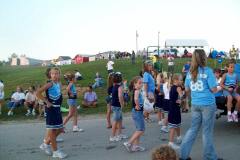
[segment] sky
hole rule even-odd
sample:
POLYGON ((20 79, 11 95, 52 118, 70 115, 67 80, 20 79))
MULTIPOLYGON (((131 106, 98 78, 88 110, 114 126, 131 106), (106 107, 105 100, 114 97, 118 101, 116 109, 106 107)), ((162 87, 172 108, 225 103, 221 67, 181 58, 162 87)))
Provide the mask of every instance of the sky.
POLYGON ((236 48, 240 48, 240 0, 0 0, 0 60, 7 60, 13 52, 19 55, 25 54, 28 57, 46 60, 56 58, 59 56, 69 56, 73 58, 76 54, 86 54, 91 55, 110 50, 129 51, 136 50, 136 29, 139 35, 138 40, 138 47, 140 50, 149 46, 158 44, 158 33, 159 31, 160 46, 163 46, 166 39, 207 39, 210 48, 214 47, 215 49, 228 51, 234 43, 236 48))

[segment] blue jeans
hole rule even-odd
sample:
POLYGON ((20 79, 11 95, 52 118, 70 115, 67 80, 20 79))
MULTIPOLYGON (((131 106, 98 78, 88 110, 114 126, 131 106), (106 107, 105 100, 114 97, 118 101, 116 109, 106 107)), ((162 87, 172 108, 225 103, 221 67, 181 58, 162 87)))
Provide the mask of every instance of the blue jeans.
POLYGON ((145 131, 145 124, 144 120, 143 111, 136 111, 133 107, 132 112, 132 117, 134 121, 136 128, 137 131, 145 131))
POLYGON ((112 106, 113 117, 113 121, 117 122, 122 121, 122 111, 121 107, 112 106))
POLYGON ((217 160, 217 157, 213 143, 213 133, 215 116, 216 106, 214 105, 204 106, 200 106, 192 105, 192 113, 191 126, 188 130, 184 137, 182 142, 180 151, 180 155, 182 159, 186 159, 188 158, 192 148, 192 146, 196 138, 201 126, 202 126, 202 130, 203 150, 203 159, 206 160, 217 160))

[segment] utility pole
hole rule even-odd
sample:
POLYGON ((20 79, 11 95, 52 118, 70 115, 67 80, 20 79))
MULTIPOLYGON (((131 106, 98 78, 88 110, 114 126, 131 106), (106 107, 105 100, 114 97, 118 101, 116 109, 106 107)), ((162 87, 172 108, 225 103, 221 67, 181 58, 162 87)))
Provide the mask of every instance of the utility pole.
POLYGON ((136 31, 136 56, 138 53, 138 38, 139 36, 137 30, 136 31))

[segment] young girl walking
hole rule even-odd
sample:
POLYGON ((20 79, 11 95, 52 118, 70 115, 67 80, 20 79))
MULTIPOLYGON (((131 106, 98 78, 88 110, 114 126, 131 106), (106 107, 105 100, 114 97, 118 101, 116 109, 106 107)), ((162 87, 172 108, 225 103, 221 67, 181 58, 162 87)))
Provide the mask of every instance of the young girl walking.
POLYGON ((170 127, 169 134, 169 146, 176 150, 179 149, 179 146, 175 144, 174 143, 174 138, 175 132, 177 135, 177 144, 180 144, 182 139, 180 135, 181 118, 181 114, 180 105, 183 97, 183 93, 179 82, 179 76, 174 74, 172 80, 173 84, 171 87, 169 97, 170 97, 169 106, 168 123, 169 129, 170 127))
POLYGON ((146 149, 143 147, 139 146, 140 137, 144 134, 145 128, 144 118, 143 111, 143 102, 144 104, 143 96, 141 91, 142 85, 142 78, 139 76, 135 77, 134 77, 129 86, 130 91, 133 91, 132 100, 132 117, 134 121, 136 128, 136 130, 129 140, 130 141, 126 142, 123 143, 126 148, 129 152, 143 151, 146 149))
POLYGON ((122 134, 122 109, 124 105, 123 95, 122 80, 122 76, 120 72, 115 72, 113 78, 113 83, 114 83, 112 91, 112 103, 113 119, 112 130, 112 134, 110 137, 110 142, 114 142, 119 141, 122 139, 128 138, 127 137, 127 136, 122 134))
POLYGON ((69 73, 65 74, 67 78, 69 83, 68 84, 67 88, 68 98, 67 102, 69 106, 69 113, 65 119, 64 119, 63 123, 64 127, 70 119, 71 118, 73 117, 73 127, 72 131, 75 132, 83 132, 84 130, 78 127, 77 123, 78 119, 77 121, 78 116, 77 105, 77 93, 75 85, 76 79, 75 80, 75 75, 72 73, 69 73))
POLYGON ((38 98, 42 100, 47 104, 46 110, 46 121, 47 135, 44 143, 45 147, 45 149, 49 151, 49 154, 51 154, 50 145, 51 143, 52 153, 52 157, 57 158, 64 158, 68 155, 58 149, 56 139, 59 134, 63 132, 63 126, 62 117, 60 109, 61 103, 62 105, 62 100, 61 87, 59 82, 60 78, 60 72, 59 68, 54 67, 53 69, 52 67, 49 73, 50 75, 50 81, 38 90, 36 94, 38 98), (41 94, 45 91, 46 97, 46 98, 41 94))
POLYGON ((164 80, 163 78, 163 74, 161 73, 160 72, 157 76, 156 80, 157 86, 155 89, 155 109, 157 112, 158 123, 160 126, 163 125, 164 114, 163 111, 163 102, 164 98, 163 87, 164 80))
POLYGON ((106 120, 107 118, 107 127, 108 129, 112 128, 111 119, 111 109, 112 97, 113 81, 113 74, 114 76, 113 72, 109 74, 108 77, 107 90, 108 96, 106 97, 107 109, 106 120))
POLYGON ((164 117, 163 122, 163 126, 161 127, 161 131, 165 133, 168 133, 169 132, 168 125, 168 120, 169 104, 169 94, 171 85, 170 82, 170 77, 169 79, 165 73, 164 79, 163 90, 164 94, 163 107, 164 117))

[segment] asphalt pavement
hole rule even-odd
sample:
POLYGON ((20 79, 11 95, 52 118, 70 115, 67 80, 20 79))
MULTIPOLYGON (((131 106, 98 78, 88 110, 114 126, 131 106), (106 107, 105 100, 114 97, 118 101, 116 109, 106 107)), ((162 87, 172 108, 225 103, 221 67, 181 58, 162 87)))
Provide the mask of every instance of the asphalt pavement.
MULTIPOLYGON (((115 143, 109 143, 109 137, 111 130, 106 129, 106 123, 103 116, 93 116, 81 119, 79 122, 79 126, 85 130, 84 132, 71 132, 71 121, 67 126, 68 132, 60 136, 64 139, 64 142, 59 143, 59 147, 68 154, 67 160, 150 160, 152 149, 163 144, 168 143, 168 134, 160 132, 160 128, 156 121, 156 115, 151 115, 155 122, 151 123, 146 123, 146 131, 141 140, 143 144, 140 144, 148 149, 144 152, 132 153, 128 153, 122 145, 123 141, 115 143)), ((39 145, 42 143, 45 130, 45 124, 43 120, 39 121, 4 122, 0 123, 0 160, 44 160, 55 159, 44 154, 44 152, 39 149, 39 145)), ((240 123, 226 123, 226 117, 223 117, 215 121, 215 125, 214 140, 216 149, 218 156, 224 158, 224 160, 240 160, 240 123)), ((193 160, 202 160, 202 145, 201 132, 200 132, 195 142, 190 156, 191 156, 193 160)), ((125 114, 123 122, 125 129, 122 131, 129 136, 134 132, 135 127, 131 118, 130 114, 125 114)), ((184 113, 182 116, 182 124, 181 133, 183 137, 187 130, 190 127, 191 113, 184 113)))

